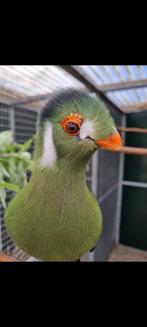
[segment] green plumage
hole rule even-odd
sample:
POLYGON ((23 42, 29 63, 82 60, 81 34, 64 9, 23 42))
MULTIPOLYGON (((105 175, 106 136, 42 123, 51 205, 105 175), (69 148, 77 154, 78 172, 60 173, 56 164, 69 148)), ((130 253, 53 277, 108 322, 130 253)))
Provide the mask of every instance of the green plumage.
POLYGON ((49 113, 49 117, 45 117, 38 125, 38 130, 36 138, 36 144, 34 156, 34 170, 27 186, 17 194, 15 198, 9 204, 6 215, 6 225, 11 236, 16 242, 19 247, 29 254, 43 260, 52 261, 75 261, 87 252, 94 247, 102 231, 102 218, 100 209, 95 198, 86 185, 85 172, 85 167, 92 154, 96 151, 97 147, 94 143, 86 139, 77 141, 76 137, 72 137, 66 134, 59 123, 63 118, 71 113, 75 113, 80 112, 83 116, 83 121, 87 119, 94 121, 94 129, 92 137, 97 140, 112 134, 116 129, 113 121, 109 113, 102 102, 81 94, 81 96, 73 96, 63 103, 58 103, 53 110, 49 113), (43 152, 43 144, 45 129, 45 125, 48 121, 52 123, 53 129, 53 140, 56 150, 57 158, 54 164, 50 167, 41 167, 40 162, 43 152))

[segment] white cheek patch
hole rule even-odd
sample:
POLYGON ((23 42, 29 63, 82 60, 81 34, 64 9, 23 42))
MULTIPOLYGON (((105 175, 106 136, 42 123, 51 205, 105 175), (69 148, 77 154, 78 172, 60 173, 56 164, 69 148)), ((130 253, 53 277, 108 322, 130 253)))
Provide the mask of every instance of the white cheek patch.
POLYGON ((85 120, 82 125, 80 129, 80 131, 79 135, 81 139, 83 139, 87 137, 88 136, 92 137, 93 139, 94 129, 94 122, 91 120, 85 120))
POLYGON ((51 123, 49 122, 47 122, 45 128, 44 132, 43 147, 43 153, 42 157, 40 161, 40 165, 43 167, 51 167, 55 163, 57 159, 57 155, 55 146, 53 140, 53 127, 51 123))

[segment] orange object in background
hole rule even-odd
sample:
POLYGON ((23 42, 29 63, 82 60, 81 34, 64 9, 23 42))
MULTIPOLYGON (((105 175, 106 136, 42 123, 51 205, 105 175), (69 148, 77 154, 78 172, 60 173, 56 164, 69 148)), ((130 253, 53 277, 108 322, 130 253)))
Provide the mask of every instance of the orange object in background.
POLYGON ((9 256, 3 252, 0 252, 0 262, 15 262, 19 261, 17 260, 13 257, 9 256))

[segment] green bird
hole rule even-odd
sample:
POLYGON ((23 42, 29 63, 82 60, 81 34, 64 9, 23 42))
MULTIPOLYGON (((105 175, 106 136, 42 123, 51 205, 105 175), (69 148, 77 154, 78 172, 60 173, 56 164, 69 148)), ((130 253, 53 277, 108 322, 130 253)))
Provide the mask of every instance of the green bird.
POLYGON ((30 181, 12 200, 9 205, 6 214, 6 225, 9 233, 12 238, 20 248, 30 255, 42 260, 49 261, 76 261, 87 252, 94 248, 102 230, 102 215, 97 200, 87 186, 85 174, 85 167, 91 157, 96 150, 101 147, 110 150, 118 150, 121 145, 121 139, 114 122, 109 112, 101 100, 94 98, 83 92, 75 90, 65 90, 59 92, 51 98, 43 109, 38 120, 35 146, 34 157, 34 167, 30 181))

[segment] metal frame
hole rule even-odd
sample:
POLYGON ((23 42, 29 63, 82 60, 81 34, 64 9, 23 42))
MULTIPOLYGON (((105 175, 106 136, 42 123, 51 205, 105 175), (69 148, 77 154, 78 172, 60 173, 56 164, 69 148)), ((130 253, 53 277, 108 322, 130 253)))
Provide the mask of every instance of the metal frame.
POLYGON ((114 190, 118 187, 118 183, 114 184, 111 188, 107 189, 109 190, 107 191, 98 199, 98 203, 101 204, 103 200, 105 200, 113 191, 114 193, 114 190))
POLYGON ((132 105, 123 106, 122 109, 124 113, 130 113, 134 111, 136 113, 138 111, 142 111, 147 109, 147 102, 143 102, 141 103, 140 103, 132 105))
MULTIPOLYGON (((134 181, 128 181, 130 180, 125 181, 123 178, 124 170, 124 163, 125 155, 126 154, 122 153, 120 155, 119 175, 119 188, 118 192, 117 209, 117 216, 116 220, 117 222, 115 236, 116 234, 115 241, 117 243, 119 243, 120 235, 121 214, 122 203, 123 191, 123 186, 129 186, 134 187, 147 188, 147 183, 145 183, 134 181)), ((124 114, 122 118, 122 127, 126 128, 126 115, 124 114)), ((126 137, 125 130, 122 134, 124 141, 125 144, 125 135, 126 137)))
POLYGON ((25 96, 27 97, 20 98, 17 100, 12 101, 11 104, 12 105, 16 105, 14 106, 21 105, 22 105, 30 103, 37 102, 48 99, 51 95, 51 93, 47 93, 45 94, 44 94, 36 96, 25 96))
POLYGON ((109 84, 103 84, 99 86, 99 90, 101 90, 103 92, 107 92, 112 91, 110 92, 121 90, 131 89, 138 88, 146 87, 147 85, 147 79, 142 79, 140 80, 132 80, 124 82, 113 83, 109 84))
POLYGON ((10 114, 9 118, 10 124, 10 129, 12 132, 12 137, 15 138, 15 116, 14 107, 11 107, 10 110, 10 114))
MULTIPOLYGON (((120 153, 119 171, 119 175, 118 179, 119 183, 118 190, 117 207, 116 212, 116 223, 115 238, 114 238, 116 243, 119 243, 120 230, 121 216, 122 201, 123 191, 123 186, 122 184, 124 172, 124 160, 125 158, 124 153, 120 153)), ((125 114, 123 114, 122 119, 122 127, 126 127, 126 118, 125 114)), ((124 133, 123 131, 122 136, 125 145, 125 131, 124 133)))
POLYGON ((122 184, 123 185, 134 187, 147 188, 147 183, 132 181, 124 181, 123 179, 122 184))

